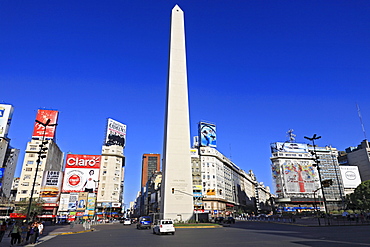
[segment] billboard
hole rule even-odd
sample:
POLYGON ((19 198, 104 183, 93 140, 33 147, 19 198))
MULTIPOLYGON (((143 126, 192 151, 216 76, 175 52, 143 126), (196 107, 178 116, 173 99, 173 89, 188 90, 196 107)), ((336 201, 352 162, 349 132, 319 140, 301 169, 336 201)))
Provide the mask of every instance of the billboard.
POLYGON ((11 105, 4 104, 0 104, 0 137, 7 137, 12 117, 13 111, 13 106, 11 105))
POLYGON ((304 160, 284 160, 281 165, 279 162, 274 162, 272 166, 272 174, 274 181, 276 185, 276 193, 282 192, 284 186, 287 193, 313 193, 313 191, 317 189, 317 185, 316 185, 318 178, 316 169, 310 161, 304 160))
POLYGON ((96 194, 94 193, 89 193, 88 195, 88 199, 87 203, 86 210, 93 211, 95 210, 96 196, 96 194))
POLYGON ((68 211, 69 202, 70 196, 70 194, 65 194, 67 193, 60 195, 59 208, 58 210, 61 211, 68 211))
POLYGON ((359 171, 357 166, 339 166, 343 182, 344 189, 345 188, 357 188, 358 185, 361 184, 361 179, 359 171))
POLYGON ((86 209, 87 205, 88 195, 90 193, 86 192, 80 192, 79 195, 77 206, 77 210, 80 211, 84 211, 86 209))
POLYGON ((287 152, 302 153, 306 153, 308 152, 308 148, 307 144, 296 143, 284 142, 277 142, 271 144, 271 153, 280 152, 287 152))
POLYGON ((114 120, 110 118, 108 118, 107 121, 107 126, 106 133, 105 144, 106 146, 117 145, 123 147, 125 146, 126 132, 126 125, 114 120))
POLYGON ((69 196, 68 207, 68 211, 76 211, 77 207, 78 198, 79 194, 77 193, 70 193, 69 196))
POLYGON ((208 123, 202 122, 200 122, 198 128, 199 126, 199 132, 200 146, 205 146, 216 147, 216 125, 208 123))
POLYGON ((5 170, 5 168, 0 168, 0 190, 2 187, 2 180, 4 176, 5 170))
POLYGON ((89 192, 91 193, 96 192, 99 176, 101 157, 100 155, 87 155, 67 154, 66 161, 64 176, 62 192, 89 192))
POLYGON ((42 123, 46 124, 49 118, 50 120, 49 126, 46 126, 46 130, 45 127, 41 124, 35 121, 32 137, 43 137, 43 136, 45 132, 45 138, 55 138, 56 127, 58 116, 58 111, 52 110, 43 110, 39 109, 37 113, 36 120, 42 123))
POLYGON ((58 171, 44 171, 42 185, 41 184, 40 197, 47 203, 56 203, 58 200, 59 194, 61 190, 62 180, 62 172, 58 171))

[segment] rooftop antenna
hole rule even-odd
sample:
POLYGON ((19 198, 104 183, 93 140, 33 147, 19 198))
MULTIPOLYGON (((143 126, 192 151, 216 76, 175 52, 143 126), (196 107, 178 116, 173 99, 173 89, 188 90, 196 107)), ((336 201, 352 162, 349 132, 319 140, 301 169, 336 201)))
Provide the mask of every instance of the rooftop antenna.
POLYGON ((295 140, 295 136, 297 135, 293 134, 294 129, 293 131, 293 129, 289 129, 287 132, 287 136, 289 139, 287 142, 293 143, 295 140))
POLYGON ((357 103, 356 104, 358 115, 359 116, 362 129, 362 130, 364 134, 365 140, 367 140, 366 133, 362 119, 362 118, 361 114, 360 109, 357 103))
POLYGON ((230 160, 232 160, 232 155, 231 148, 231 144, 229 144, 230 154, 230 160))

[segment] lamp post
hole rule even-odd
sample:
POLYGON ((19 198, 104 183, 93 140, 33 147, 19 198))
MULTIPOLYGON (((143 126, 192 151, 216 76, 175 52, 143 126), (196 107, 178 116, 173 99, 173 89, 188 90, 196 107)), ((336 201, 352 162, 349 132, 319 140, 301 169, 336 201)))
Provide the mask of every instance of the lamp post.
POLYGON ((30 217, 30 212, 32 204, 33 197, 37 176, 38 171, 41 160, 42 159, 46 158, 46 154, 45 156, 46 151, 48 148, 44 146, 49 142, 47 141, 45 141, 45 137, 46 131, 47 126, 55 126, 58 124, 50 124, 51 119, 46 119, 48 120, 44 123, 40 121, 36 120, 35 119, 36 122, 44 127, 44 133, 43 131, 42 141, 40 145, 39 144, 40 149, 38 152, 38 158, 36 162, 36 169, 34 178, 31 191, 29 203, 27 211, 26 220, 26 222, 28 222, 30 217))
MULTIPOLYGON (((317 140, 321 138, 321 136, 317 136, 315 133, 312 138, 304 136, 305 139, 312 141, 313 145, 315 161, 316 164, 313 166, 316 166, 318 172, 320 185, 320 189, 322 186, 322 181, 321 174, 320 170, 319 163, 315 147, 315 140, 317 140)), ((322 189, 323 198, 325 211, 326 215, 328 213, 327 208, 325 194, 324 190, 322 189)))

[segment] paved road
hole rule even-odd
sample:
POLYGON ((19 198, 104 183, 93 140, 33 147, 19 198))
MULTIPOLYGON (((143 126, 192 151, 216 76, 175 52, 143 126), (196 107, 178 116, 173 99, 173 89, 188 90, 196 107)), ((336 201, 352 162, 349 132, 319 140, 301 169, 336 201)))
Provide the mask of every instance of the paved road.
POLYGON ((144 246, 148 247, 167 246, 174 246, 178 247, 187 246, 204 246, 208 247, 219 246, 281 246, 285 247, 296 246, 311 246, 315 247, 328 246, 344 247, 353 246, 370 246, 370 225, 350 226, 323 226, 319 227, 315 226, 304 226, 263 222, 238 222, 228 227, 224 227, 209 229, 182 229, 176 228, 176 235, 153 235, 151 230, 137 230, 134 225, 130 226, 124 226, 121 224, 101 225, 95 226, 96 231, 77 234, 54 236, 48 240, 37 245, 43 247, 53 246, 54 247, 64 246, 72 247, 76 246, 80 247, 85 246, 144 246))

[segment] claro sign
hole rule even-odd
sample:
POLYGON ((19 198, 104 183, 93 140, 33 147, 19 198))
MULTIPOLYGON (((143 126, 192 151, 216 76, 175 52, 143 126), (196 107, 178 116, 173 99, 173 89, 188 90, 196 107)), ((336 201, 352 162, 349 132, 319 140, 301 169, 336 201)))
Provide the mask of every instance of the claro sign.
POLYGON ((66 168, 100 168, 101 155, 79 155, 69 154, 67 155, 66 164, 66 168))
POLYGON ((68 154, 66 158, 66 162, 62 193, 63 192, 86 192, 95 193, 97 189, 97 186, 99 178, 99 172, 101 160, 101 155, 84 155, 68 154))

